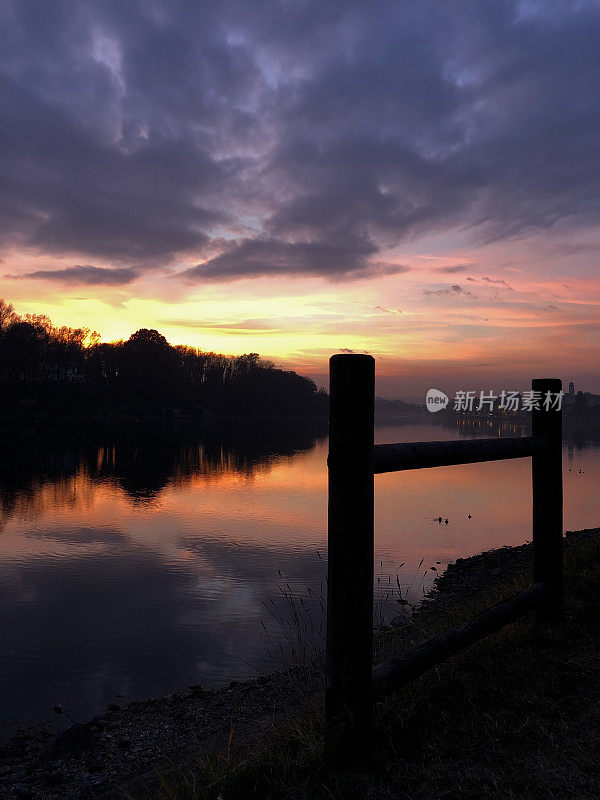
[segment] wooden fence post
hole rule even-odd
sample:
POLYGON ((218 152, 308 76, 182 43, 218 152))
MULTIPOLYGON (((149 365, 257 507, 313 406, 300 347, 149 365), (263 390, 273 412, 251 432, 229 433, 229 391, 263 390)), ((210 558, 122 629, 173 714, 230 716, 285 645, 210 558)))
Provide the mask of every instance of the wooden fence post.
POLYGON ((563 602, 563 498, 562 473, 562 408, 545 407, 545 401, 549 391, 552 396, 562 391, 562 382, 558 379, 533 379, 532 390, 541 394, 540 408, 532 410, 532 435, 544 437, 548 443, 548 451, 532 456, 533 522, 534 580, 548 585, 550 589, 548 597, 538 608, 538 620, 544 622, 555 622, 561 617, 563 602))
POLYGON ((330 362, 329 475, 328 551, 327 630, 326 742, 331 756, 349 755, 363 752, 367 745, 371 707, 373 622, 374 496, 373 446, 374 442, 374 359, 368 355, 333 355, 330 362))

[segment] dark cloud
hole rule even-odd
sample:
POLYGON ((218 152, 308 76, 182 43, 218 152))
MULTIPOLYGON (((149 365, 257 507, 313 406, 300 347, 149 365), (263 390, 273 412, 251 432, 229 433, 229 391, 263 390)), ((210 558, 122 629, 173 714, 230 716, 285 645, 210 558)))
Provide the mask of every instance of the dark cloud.
POLYGON ((459 265, 443 267, 438 268, 439 272, 447 274, 451 274, 460 273, 466 271, 466 265, 459 264, 459 265))
MULTIPOLYGON (((216 3, 71 0, 57 5, 38 0, 12 1, 0 39, 3 117, 0 135, 5 189, 1 196, 0 231, 7 245, 144 269, 176 263, 203 264, 181 271, 186 280, 215 281, 279 274, 351 279, 403 271, 389 262, 386 250, 429 233, 459 227, 475 244, 526 235, 529 231, 596 221, 599 213, 600 95, 595 91, 600 73, 600 10, 596 3, 504 2, 442 4, 428 0, 392 4, 379 0, 366 5, 355 0, 295 3, 225 0, 216 3)), ((440 268, 449 274, 462 271, 460 266, 440 268)))
POLYGON ((389 309, 380 305, 376 305, 375 307, 374 305, 374 310, 379 311, 383 313, 396 315, 402 313, 402 311, 398 309, 389 309))
POLYGON ((18 275, 11 275, 6 277, 25 279, 41 279, 69 285, 84 285, 95 286, 99 285, 116 286, 128 284, 134 281, 138 276, 138 272, 131 268, 105 268, 88 265, 76 265, 72 267, 53 270, 40 270, 18 275))
POLYGON ((488 277, 482 277, 481 280, 491 284, 507 286, 509 286, 509 285, 507 281, 503 279, 495 279, 488 277))
POLYGON ((368 261, 369 257, 377 254, 378 248, 370 240, 349 234, 348 238, 333 242, 316 241, 304 242, 287 242, 273 238, 267 239, 259 238, 242 240, 221 254, 183 273, 183 277, 192 280, 222 281, 247 277, 271 275, 324 275, 334 278, 366 277, 381 274, 395 274, 408 271, 407 266, 368 261))
POLYGON ((452 285, 441 289, 433 290, 428 290, 430 289, 423 290, 423 295, 428 296, 468 296, 475 297, 472 293, 459 285, 452 285))

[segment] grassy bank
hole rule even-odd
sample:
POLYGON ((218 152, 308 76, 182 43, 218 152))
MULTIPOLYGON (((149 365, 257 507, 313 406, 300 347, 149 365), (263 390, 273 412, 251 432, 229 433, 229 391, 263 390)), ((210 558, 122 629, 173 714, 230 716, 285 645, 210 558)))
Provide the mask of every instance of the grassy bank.
MULTIPOLYGON (((134 795, 152 800, 209 800, 247 798, 398 798, 453 800, 460 798, 597 798, 600 794, 600 764, 595 754, 600 733, 600 531, 568 536, 565 552, 566 608, 563 624, 552 630, 535 627, 530 616, 475 645, 376 707, 373 750, 359 763, 340 768, 327 763, 322 752, 322 697, 304 703, 301 709, 240 746, 234 729, 225 743, 162 776, 162 785, 134 795)), ((408 628, 386 634, 385 650, 398 651, 443 628, 463 622, 475 612, 529 584, 530 548, 508 548, 458 563, 439 582, 437 591, 408 628)))

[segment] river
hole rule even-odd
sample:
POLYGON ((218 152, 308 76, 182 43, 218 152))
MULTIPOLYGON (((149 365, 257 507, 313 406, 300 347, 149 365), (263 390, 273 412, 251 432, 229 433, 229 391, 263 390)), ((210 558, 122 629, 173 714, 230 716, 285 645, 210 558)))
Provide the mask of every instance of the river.
MULTIPOLYGON (((322 642, 326 564, 327 446, 325 423, 295 421, 215 422, 194 432, 166 424, 152 429, 126 425, 108 432, 67 426, 56 433, 26 427, 3 435, 0 450, 0 731, 4 736, 18 725, 54 721, 53 706, 60 703, 73 721, 84 721, 110 704, 162 694, 194 684, 218 685, 279 668, 289 656, 290 642, 301 627, 303 640, 322 642)), ((398 586, 404 599, 415 603, 450 561, 491 548, 525 542, 531 536, 531 490, 529 459, 381 475, 376 478, 376 606, 381 623, 406 607, 397 603, 398 586)), ((570 432, 564 443, 565 529, 597 526, 600 522, 600 439, 570 432)), ((414 441, 500 435, 493 423, 444 427, 433 422, 377 425, 376 442, 414 441)))

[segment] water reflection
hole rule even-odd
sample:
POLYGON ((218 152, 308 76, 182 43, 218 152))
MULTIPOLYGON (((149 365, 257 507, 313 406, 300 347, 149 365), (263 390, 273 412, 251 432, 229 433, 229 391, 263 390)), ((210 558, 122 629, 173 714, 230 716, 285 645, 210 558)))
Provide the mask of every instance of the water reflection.
MULTIPOLYGON (((25 436, 4 436, 0 448, 0 496, 2 500, 2 529, 0 533, 0 719, 4 732, 17 722, 48 718, 54 703, 62 703, 74 719, 87 719, 121 694, 124 700, 159 694, 193 683, 215 683, 275 668, 262 625, 273 641, 282 633, 274 617, 263 612, 265 604, 283 618, 289 609, 279 587, 284 583, 303 596, 310 614, 321 620, 320 599, 324 591, 327 487, 325 425, 298 421, 213 425, 203 430, 122 428, 115 430, 65 430, 25 436)), ((531 506, 530 461, 520 460, 378 476, 376 483, 376 559, 379 597, 384 595, 388 576, 397 571, 403 590, 416 599, 432 579, 431 564, 440 569, 456 557, 529 538, 531 506), (449 518, 448 527, 437 524, 438 515, 449 518)), ((565 527, 587 527, 600 521, 600 501, 595 491, 600 475, 600 442, 583 433, 569 435, 565 445, 565 527)), ((483 426, 416 424, 378 427, 377 441, 411 441, 490 435, 519 435, 524 431, 500 429, 483 426)))
POLYGON ((236 421, 213 422, 192 429, 163 424, 154 426, 150 430, 145 426, 97 428, 91 431, 87 427, 40 429, 29 429, 16 436, 4 430, 0 447, 0 497, 3 521, 14 513, 41 512, 47 507, 85 505, 91 501, 89 490, 104 482, 122 488, 132 500, 146 503, 154 501, 167 486, 216 481, 227 475, 251 477, 256 473, 267 471, 279 459, 309 450, 326 436, 326 423, 321 420, 296 420, 277 423, 257 420, 252 426, 236 421))

